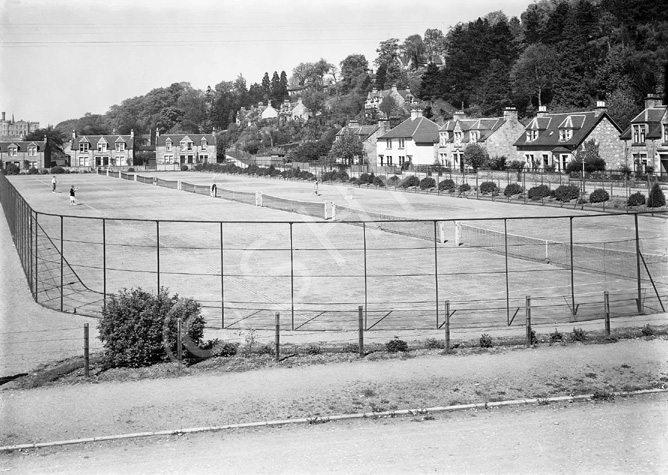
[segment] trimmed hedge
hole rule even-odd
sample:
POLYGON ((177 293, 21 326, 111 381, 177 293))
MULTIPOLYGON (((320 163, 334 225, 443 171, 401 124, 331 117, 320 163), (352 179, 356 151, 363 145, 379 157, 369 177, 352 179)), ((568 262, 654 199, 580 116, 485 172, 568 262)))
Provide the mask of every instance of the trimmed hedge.
POLYGON ((400 180, 398 176, 396 174, 388 179, 387 184, 389 186, 397 186, 397 184, 400 180))
POLYGON ((471 186, 467 183, 461 183, 463 184, 459 185, 458 191, 461 193, 470 191, 471 190, 471 186))
POLYGON ((65 169, 63 167, 59 166, 54 166, 50 171, 51 174, 62 174, 66 173, 65 169))
POLYGON ((649 196, 647 202, 647 207, 653 208, 665 206, 666 202, 665 200, 665 196, 658 183, 655 183, 650 191, 649 196))
POLYGON ((451 179, 445 179, 447 180, 440 181, 438 187, 439 191, 447 191, 451 192, 455 190, 456 188, 455 182, 451 179))
POLYGON ((631 195, 630 195, 627 202, 628 206, 638 206, 643 205, 647 202, 646 201, 645 195, 640 192, 637 192, 631 195))
POLYGON ((523 190, 522 186, 516 183, 510 183, 505 187, 504 191, 504 195, 507 197, 513 197, 511 196, 522 194, 523 190))
POLYGON ((550 186, 543 184, 530 188, 528 192, 528 198, 535 201, 543 199, 549 197, 551 194, 550 186))
POLYGON ((483 195, 490 194, 498 194, 499 190, 499 189, 496 183, 492 181, 487 181, 480 184, 480 191, 483 195))
POLYGON ((580 188, 576 185, 561 185, 553 192, 554 198, 558 201, 565 202, 576 199, 577 200, 580 196, 580 188))
POLYGON ((424 177, 419 183, 420 189, 424 190, 434 188, 436 187, 436 183, 434 179, 430 177, 424 177))
POLYGON ((384 180, 381 176, 376 176, 373 181, 373 185, 377 186, 378 187, 385 187, 386 185, 385 181, 384 180))
POLYGON ((599 203, 609 201, 610 197, 607 191, 603 189, 596 189, 590 194, 589 201, 592 203, 599 203))
POLYGON ((420 181, 417 177, 413 175, 414 176, 410 176, 403 180, 403 181, 400 186, 403 188, 416 187, 420 185, 420 181))

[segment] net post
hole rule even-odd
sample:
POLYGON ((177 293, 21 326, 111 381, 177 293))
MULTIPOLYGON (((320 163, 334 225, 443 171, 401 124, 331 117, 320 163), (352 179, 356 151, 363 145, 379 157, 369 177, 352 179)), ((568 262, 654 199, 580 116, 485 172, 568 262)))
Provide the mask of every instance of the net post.
POLYGON ((160 222, 156 220, 156 254, 157 276, 157 293, 161 292, 160 291, 160 226, 160 222))
POLYGON ((358 308, 358 338, 359 354, 360 358, 364 358, 364 337, 363 314, 363 307, 361 304, 358 308))
POLYGON ((445 223, 442 221, 440 221, 439 224, 440 239, 439 239, 441 244, 444 244, 445 242, 445 223))
POLYGON ((571 304, 572 302, 571 311, 571 322, 575 321, 576 311, 575 305, 574 286, 574 269, 573 246, 573 217, 569 217, 569 231, 570 235, 569 239, 570 251, 570 260, 571 294, 571 304))
POLYGON ((636 212, 634 215, 635 237, 636 251, 637 281, 637 305, 638 313, 643 313, 641 281, 640 253, 639 238, 638 215, 636 212))
POLYGON ((280 361, 280 312, 275 312, 275 351, 274 349, 275 355, 275 361, 278 362, 280 361))
POLYGON ((63 292, 64 278, 64 254, 63 223, 63 217, 61 214, 60 219, 60 242, 61 246, 60 251, 60 311, 63 312, 63 302, 64 296, 63 292))
POLYGON ((505 268, 506 297, 507 321, 507 325, 510 326, 510 316, 509 293, 509 275, 508 252, 508 243, 507 222, 507 218, 504 218, 504 246, 505 268))
POLYGON ((294 331, 294 256, 293 233, 293 223, 291 222, 289 223, 290 237, 290 264, 291 286, 291 330, 294 331))
POLYGON ((604 291, 604 301, 605 323, 605 336, 608 337, 610 336, 610 316, 609 297, 609 293, 608 291, 604 291))
POLYGON ((450 340, 450 301, 446 299, 445 304, 445 352, 448 353, 450 352, 451 341, 450 340))
POLYGON ((368 327, 367 326, 368 318, 368 283, 367 260, 367 251, 366 228, 366 224, 367 223, 363 222, 363 240, 364 274, 364 297, 365 301, 364 306, 365 311, 364 314, 364 328, 368 327))
POLYGON ((224 324, 225 322, 224 299, 224 243, 223 224, 224 223, 220 222, 220 258, 221 290, 221 329, 225 328, 224 324))
POLYGON ((89 324, 84 322, 84 375, 87 379, 89 376, 89 324))
POLYGON ((434 265, 435 287, 435 299, 436 321, 436 326, 438 329, 439 317, 439 293, 438 270, 438 235, 437 222, 435 219, 433 222, 434 244, 434 265))
POLYGON ((106 260, 106 218, 102 218, 102 230, 103 264, 103 311, 106 311, 107 283, 106 260))
POLYGON ((531 297, 526 295, 526 346, 531 347, 533 343, 531 324, 531 297))
POLYGON ((39 262, 38 249, 39 251, 38 240, 39 227, 38 220, 38 213, 36 210, 35 215, 35 272, 35 282, 34 286, 35 292, 35 301, 38 302, 38 293, 39 271, 39 262))

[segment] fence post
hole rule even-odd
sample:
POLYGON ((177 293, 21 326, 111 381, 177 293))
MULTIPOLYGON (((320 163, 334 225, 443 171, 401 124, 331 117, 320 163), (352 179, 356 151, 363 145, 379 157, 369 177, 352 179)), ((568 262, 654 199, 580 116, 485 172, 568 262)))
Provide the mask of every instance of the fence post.
POLYGON ((571 285, 571 298, 572 302, 571 311, 571 321, 575 321, 576 312, 574 292, 574 268, 573 245, 573 217, 570 217, 569 221, 570 239, 570 263, 571 285))
POLYGON ((102 217, 102 234, 103 234, 102 238, 103 256, 103 311, 106 311, 107 280, 106 279, 107 275, 106 268, 106 219, 102 217))
POLYGON ((86 378, 89 377, 89 324, 84 322, 84 374, 86 378))
POLYGON ((363 222, 363 238, 364 276, 364 313, 364 328, 366 328, 368 323, 368 283, 367 260, 367 251, 366 228, 366 224, 367 223, 363 222))
POLYGON ((290 253, 291 275, 291 330, 294 331, 294 256, 293 251, 294 253, 293 236, 293 222, 289 223, 290 229, 290 253))
POLYGON ((177 318, 177 355, 179 371, 181 369, 182 359, 182 322, 181 318, 177 318))
POLYGON ((445 352, 449 354, 451 345, 450 340, 450 301, 446 299, 445 304, 445 352))
POLYGON ((531 296, 526 296, 526 337, 527 341, 526 344, 528 348, 533 344, 531 324, 531 296))
POLYGON ((363 306, 360 305, 358 308, 358 335, 359 355, 362 359, 364 356, 364 336, 363 331, 364 333, 363 318, 363 306))
POLYGON ((280 312, 275 312, 275 361, 279 363, 280 357, 280 312))
POLYGON ((637 305, 638 313, 643 313, 643 308, 641 296, 642 291, 641 286, 641 278, 640 255, 639 237, 638 218, 638 214, 635 212, 634 217, 635 232, 636 250, 637 278, 637 305))
POLYGON ((64 249, 63 244, 64 246, 63 231, 63 217, 61 214, 60 219, 60 242, 61 246, 60 251, 60 311, 63 312, 63 301, 64 295, 63 291, 64 281, 64 249))
POLYGON ((160 225, 159 227, 160 222, 156 220, 156 249, 157 255, 156 253, 157 276, 157 293, 161 292, 160 291, 160 225))
POLYGON ((605 336, 608 337, 610 336, 610 317, 609 296, 609 292, 605 290, 604 295, 604 301, 605 323, 605 336))
POLYGON ((35 281, 34 285, 35 293, 35 301, 38 302, 38 293, 39 271, 39 263, 38 248, 39 250, 38 241, 39 228, 38 219, 38 212, 35 212, 35 272, 35 281))
POLYGON ((510 316, 509 293, 509 275, 508 252, 508 242, 507 235, 508 237, 507 226, 507 218, 504 218, 504 245, 505 267, 505 272, 506 294, 507 322, 508 327, 510 324, 510 316))
POLYGON ((224 305, 224 243, 223 224, 224 223, 220 222, 220 261, 221 283, 221 328, 224 329, 225 316, 224 305))

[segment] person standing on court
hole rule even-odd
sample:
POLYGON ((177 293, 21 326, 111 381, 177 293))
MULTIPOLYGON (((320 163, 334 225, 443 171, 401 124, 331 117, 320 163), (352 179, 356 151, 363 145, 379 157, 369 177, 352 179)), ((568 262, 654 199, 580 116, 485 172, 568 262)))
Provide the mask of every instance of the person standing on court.
POLYGON ((76 205, 75 192, 78 191, 78 188, 75 188, 74 185, 72 185, 69 192, 70 200, 70 205, 76 205))
POLYGON ((56 193, 56 191, 57 181, 55 176, 53 176, 52 179, 52 193, 56 193))
POLYGON ((210 195, 211 197, 216 198, 217 194, 217 188, 215 183, 214 182, 211 186, 210 195))
POLYGON ((317 195, 318 195, 318 187, 319 183, 317 179, 316 178, 314 185, 314 194, 317 195))

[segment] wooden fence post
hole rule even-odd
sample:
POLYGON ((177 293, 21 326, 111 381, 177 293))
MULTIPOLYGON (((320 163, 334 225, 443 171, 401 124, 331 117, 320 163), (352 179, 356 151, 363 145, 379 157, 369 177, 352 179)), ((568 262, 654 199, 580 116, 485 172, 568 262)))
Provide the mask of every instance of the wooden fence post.
POLYGON ((363 358, 364 356, 364 336, 363 331, 364 333, 363 320, 363 306, 360 305, 358 308, 358 338, 359 352, 359 356, 363 358))
POLYGON ((531 324, 531 297, 526 295, 526 333, 527 347, 532 346, 533 342, 531 324))
POLYGON ((445 304, 445 352, 449 354, 451 345, 450 340, 450 301, 446 299, 445 304))
POLYGON ((604 301, 605 323, 605 336, 608 337, 610 336, 610 315, 609 296, 609 292, 605 290, 604 295, 604 301))
POLYGON ((89 376, 89 323, 84 323, 84 374, 87 379, 89 376))
POLYGON ((275 312, 275 360, 277 363, 280 359, 280 312, 275 312))

